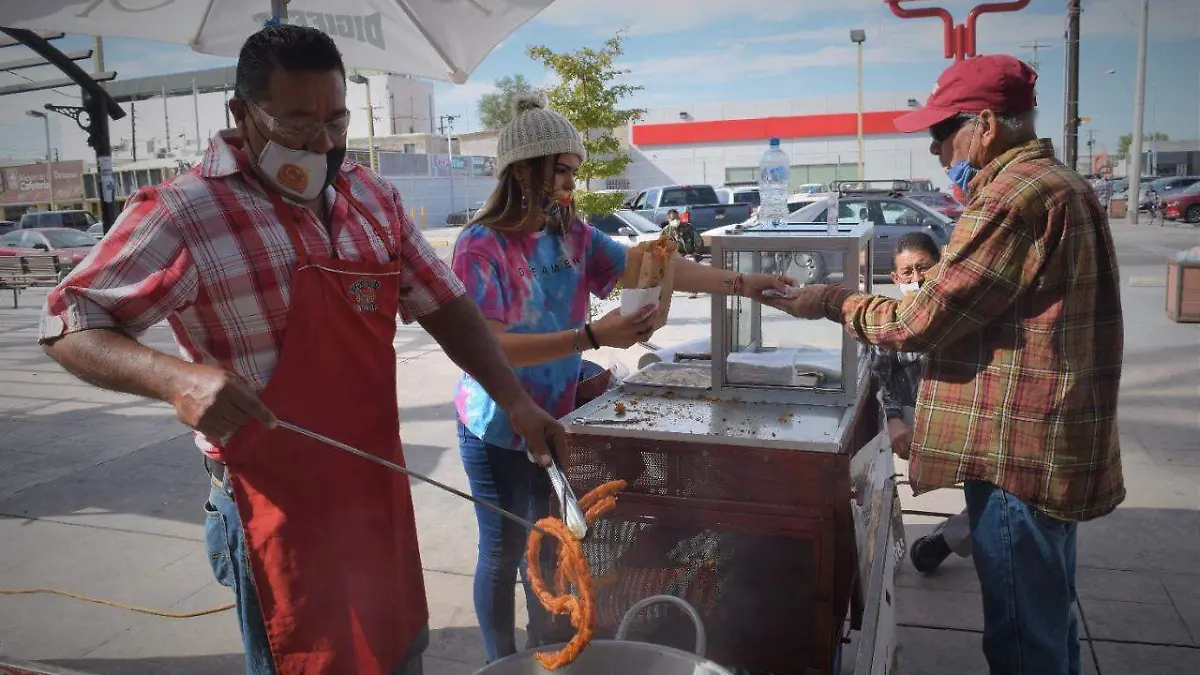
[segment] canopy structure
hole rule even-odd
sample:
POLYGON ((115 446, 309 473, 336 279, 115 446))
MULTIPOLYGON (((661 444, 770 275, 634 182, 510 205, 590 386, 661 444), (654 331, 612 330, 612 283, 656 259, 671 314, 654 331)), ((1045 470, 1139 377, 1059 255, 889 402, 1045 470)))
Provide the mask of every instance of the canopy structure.
POLYGON ((553 0, 14 0, 4 0, 0 2, 0 26, 100 36, 151 40, 188 45, 196 52, 236 58, 244 40, 271 19, 273 12, 286 13, 286 23, 316 27, 335 39, 348 68, 378 70, 462 83, 500 42, 551 4, 553 0))

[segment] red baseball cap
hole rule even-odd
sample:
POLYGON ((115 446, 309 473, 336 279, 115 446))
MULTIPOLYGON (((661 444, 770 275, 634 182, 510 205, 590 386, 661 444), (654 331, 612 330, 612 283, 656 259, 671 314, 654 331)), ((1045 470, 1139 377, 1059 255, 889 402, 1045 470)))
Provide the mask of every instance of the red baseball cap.
POLYGON ((1014 113, 1032 110, 1036 106, 1035 86, 1038 76, 1033 69, 1019 59, 1006 55, 988 55, 959 61, 947 68, 940 76, 924 106, 897 118, 894 123, 898 130, 905 133, 922 131, 961 113, 979 113, 985 110, 1001 113, 1014 113))

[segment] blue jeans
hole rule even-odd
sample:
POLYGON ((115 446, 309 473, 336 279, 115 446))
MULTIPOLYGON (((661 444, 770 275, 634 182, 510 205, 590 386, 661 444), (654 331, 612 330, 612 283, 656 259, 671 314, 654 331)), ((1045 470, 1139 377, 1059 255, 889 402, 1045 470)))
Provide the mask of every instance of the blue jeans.
MULTIPOLYGON (((206 522, 205 526, 206 546, 214 576, 221 585, 233 589, 244 649, 247 675, 276 675, 264 622, 247 556, 240 517, 228 484, 219 485, 213 480, 208 501, 205 505, 206 522)), ((423 663, 422 655, 429 642, 427 627, 414 639, 404 662, 394 671, 395 675, 422 675, 423 663)))
POLYGON ((1031 507, 1013 495, 990 483, 969 480, 964 487, 972 534, 972 556, 981 586, 984 614, 983 647, 991 675, 1079 675, 1081 670, 1076 607, 1076 524, 1055 519, 1031 507))
MULTIPOLYGON (((477 563, 474 580, 474 604, 489 662, 516 653, 515 622, 515 589, 518 573, 524 586, 529 617, 527 647, 540 646, 548 616, 532 592, 526 578, 524 562, 528 533, 523 527, 482 507, 476 506, 479 539, 477 563)), ((458 429, 460 453, 473 496, 534 522, 550 514, 551 489, 546 471, 531 462, 523 452, 488 444, 472 434, 460 423, 458 429)), ((543 555, 543 567, 554 567, 549 555, 543 555)))

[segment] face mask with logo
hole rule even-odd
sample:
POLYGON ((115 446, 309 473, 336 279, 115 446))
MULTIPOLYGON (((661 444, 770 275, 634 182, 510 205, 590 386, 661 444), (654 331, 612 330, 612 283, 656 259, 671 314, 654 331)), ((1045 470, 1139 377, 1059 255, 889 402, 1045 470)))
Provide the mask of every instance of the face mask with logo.
POLYGON ((310 201, 318 197, 333 181, 341 167, 346 152, 346 148, 334 148, 324 154, 288 148, 269 140, 258 156, 257 163, 264 174, 279 191, 297 200, 310 201))
MULTIPOLYGON (((335 147, 325 154, 289 148, 268 139, 266 144, 258 155, 256 162, 263 175, 283 194, 301 201, 310 201, 317 198, 335 179, 345 158, 346 147, 335 147)), ((261 137, 266 137, 253 114, 246 116, 255 127, 261 137)))
POLYGON ((904 283, 897 286, 903 296, 909 293, 916 293, 920 290, 921 284, 917 281, 912 283, 904 283))

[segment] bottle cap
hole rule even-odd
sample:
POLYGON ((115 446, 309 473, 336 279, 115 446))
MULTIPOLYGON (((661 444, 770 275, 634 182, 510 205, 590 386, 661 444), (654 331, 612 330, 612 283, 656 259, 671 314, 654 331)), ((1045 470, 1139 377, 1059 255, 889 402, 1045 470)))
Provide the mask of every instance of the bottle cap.
POLYGON ((774 147, 780 145, 780 138, 776 137, 772 137, 769 141, 769 145, 774 147))

